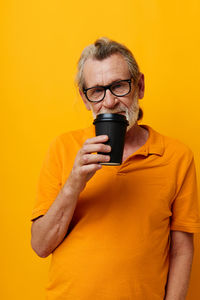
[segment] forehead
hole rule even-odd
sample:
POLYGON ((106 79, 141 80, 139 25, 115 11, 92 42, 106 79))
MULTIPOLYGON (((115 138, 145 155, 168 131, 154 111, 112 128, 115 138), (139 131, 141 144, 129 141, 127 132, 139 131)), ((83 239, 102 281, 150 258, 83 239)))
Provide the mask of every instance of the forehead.
POLYGON ((90 58, 85 61, 83 72, 84 80, 86 88, 89 87, 97 85, 106 85, 111 83, 117 80, 129 79, 130 77, 130 73, 128 67, 128 65, 123 56, 119 54, 114 54, 109 57, 100 61, 95 59, 90 58))

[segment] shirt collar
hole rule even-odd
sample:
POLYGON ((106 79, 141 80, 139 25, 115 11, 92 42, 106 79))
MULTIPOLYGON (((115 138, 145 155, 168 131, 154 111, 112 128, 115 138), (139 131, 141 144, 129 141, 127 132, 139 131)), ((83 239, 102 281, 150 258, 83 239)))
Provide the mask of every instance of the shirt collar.
POLYGON ((142 124, 140 126, 148 130, 149 134, 149 136, 145 144, 139 149, 138 148, 137 154, 143 155, 146 156, 153 154, 155 154, 161 156, 163 155, 164 151, 164 140, 163 136, 156 131, 151 127, 147 125, 142 124))

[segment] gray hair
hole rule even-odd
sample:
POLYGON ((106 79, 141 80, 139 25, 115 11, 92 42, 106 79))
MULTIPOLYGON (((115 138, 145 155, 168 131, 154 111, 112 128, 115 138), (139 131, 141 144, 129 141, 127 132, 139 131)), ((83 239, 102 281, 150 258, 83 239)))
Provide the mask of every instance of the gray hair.
MULTIPOLYGON (((109 39, 105 37, 101 37, 103 38, 98 39, 92 44, 86 47, 83 51, 78 62, 78 70, 76 76, 76 81, 78 86, 80 90, 82 90, 84 86, 84 80, 83 71, 84 65, 87 59, 92 58, 92 59, 101 60, 105 59, 109 57, 113 54, 117 54, 117 53, 121 54, 124 58, 128 65, 128 68, 132 78, 133 78, 134 83, 137 84, 139 79, 140 73, 139 67, 133 55, 129 49, 124 45, 117 42, 109 39)), ((138 120, 142 118, 143 114, 143 112, 141 108, 140 107, 138 118, 138 120)))

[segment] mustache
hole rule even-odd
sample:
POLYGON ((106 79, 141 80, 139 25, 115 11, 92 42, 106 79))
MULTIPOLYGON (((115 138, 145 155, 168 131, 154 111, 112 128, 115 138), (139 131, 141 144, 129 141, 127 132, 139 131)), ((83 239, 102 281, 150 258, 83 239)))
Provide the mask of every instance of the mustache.
POLYGON ((128 112, 128 108, 124 107, 119 107, 116 109, 105 109, 99 110, 101 111, 97 114, 106 113, 121 113, 123 112, 127 113, 128 112))

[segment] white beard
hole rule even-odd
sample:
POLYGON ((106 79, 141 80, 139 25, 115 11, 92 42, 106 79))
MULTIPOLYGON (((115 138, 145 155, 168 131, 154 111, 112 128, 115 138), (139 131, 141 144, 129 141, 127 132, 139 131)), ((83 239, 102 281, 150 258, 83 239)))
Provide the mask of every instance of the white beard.
MULTIPOLYGON (((129 124, 127 128, 127 131, 129 131, 132 126, 136 124, 138 118, 139 110, 138 95, 137 91, 135 91, 132 104, 131 105, 129 109, 122 104, 119 104, 118 108, 116 109, 103 109, 97 114, 104 113, 117 113, 123 111, 125 111, 126 119, 128 120, 129 124)), ((94 113, 92 105, 89 102, 93 116, 94 120, 96 118, 96 114, 94 113)))
POLYGON ((136 91, 133 98, 133 101, 129 109, 126 108, 126 117, 129 123, 129 126, 127 127, 127 131, 134 125, 138 122, 137 121, 139 112, 139 110, 138 95, 136 91))

